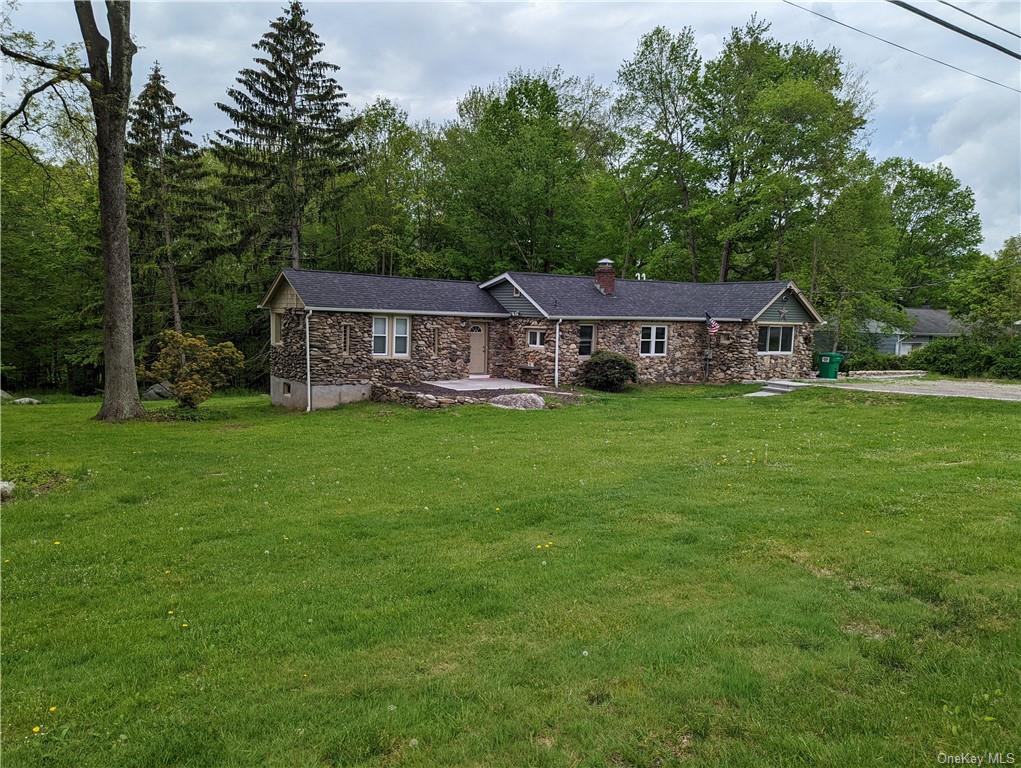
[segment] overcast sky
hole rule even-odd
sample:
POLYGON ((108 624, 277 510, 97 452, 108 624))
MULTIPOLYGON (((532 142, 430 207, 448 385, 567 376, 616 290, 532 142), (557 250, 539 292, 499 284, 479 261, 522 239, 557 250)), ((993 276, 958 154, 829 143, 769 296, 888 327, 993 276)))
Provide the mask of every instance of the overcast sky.
MULTIPOLYGON (((357 108, 382 95, 398 101, 414 119, 444 120, 454 114, 457 100, 473 85, 491 83, 514 68, 536 69, 559 64, 568 74, 593 75, 600 83, 611 84, 620 63, 632 53, 641 34, 660 24, 675 30, 691 25, 703 57, 715 56, 731 26, 740 25, 754 13, 771 22, 773 36, 784 42, 812 40, 819 46, 838 46, 848 63, 864 74, 875 101, 870 127, 872 156, 904 155, 922 163, 944 163, 975 192, 988 251, 998 248, 1006 237, 1021 232, 1021 94, 948 69, 781 2, 718 2, 602 3, 308 2, 308 16, 326 45, 325 58, 341 66, 339 79, 357 108)), ((196 137, 226 126, 224 117, 214 106, 254 54, 251 47, 285 3, 281 2, 135 2, 132 25, 139 48, 135 69, 136 92, 153 62, 159 59, 182 108, 193 116, 196 137)), ((1020 90, 1020 62, 881 0, 865 2, 798 2, 802 6, 1020 90)), ((62 43, 80 40, 71 2, 22 2, 13 13, 13 26, 62 43)), ((1021 41, 939 3, 916 0, 915 4, 1015 51, 1021 41)), ((1021 31, 1021 2, 977 2, 954 0, 954 4, 1010 30, 1021 31)))

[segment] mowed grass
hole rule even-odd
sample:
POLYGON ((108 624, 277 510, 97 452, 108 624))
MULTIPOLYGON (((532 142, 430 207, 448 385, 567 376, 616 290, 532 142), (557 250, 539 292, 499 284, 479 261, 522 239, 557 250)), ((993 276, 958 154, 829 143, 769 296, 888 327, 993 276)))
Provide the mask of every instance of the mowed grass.
POLYGON ((26 493, 3 509, 3 758, 10 766, 657 766, 934 765, 939 753, 1021 752, 1021 554, 1021 408, 1010 403, 814 390, 773 398, 743 398, 746 388, 649 388, 547 412, 511 412, 481 406, 428 412, 368 403, 310 415, 277 411, 262 397, 214 399, 229 418, 197 423, 102 424, 91 421, 96 402, 3 408, 3 463, 59 471, 71 479, 36 497, 26 493))

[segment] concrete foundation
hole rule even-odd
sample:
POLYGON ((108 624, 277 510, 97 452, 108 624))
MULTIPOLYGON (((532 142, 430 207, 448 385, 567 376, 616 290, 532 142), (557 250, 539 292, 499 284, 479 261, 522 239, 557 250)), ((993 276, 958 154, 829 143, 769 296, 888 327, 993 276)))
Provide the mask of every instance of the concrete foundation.
MULTIPOLYGON (((357 384, 325 385, 312 385, 312 410, 333 408, 342 404, 370 399, 373 384, 367 383, 357 384)), ((306 410, 308 393, 306 382, 270 376, 270 394, 272 404, 296 410, 306 410)))

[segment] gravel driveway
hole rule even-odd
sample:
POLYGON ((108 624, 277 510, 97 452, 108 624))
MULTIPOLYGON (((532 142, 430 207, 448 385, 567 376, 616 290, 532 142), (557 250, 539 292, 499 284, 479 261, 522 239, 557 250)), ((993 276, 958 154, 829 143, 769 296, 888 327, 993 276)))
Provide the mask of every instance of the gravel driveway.
POLYGON ((978 381, 956 380, 904 379, 895 381, 853 382, 840 382, 829 384, 823 384, 817 380, 812 382, 819 385, 847 389, 900 394, 978 398, 1021 402, 1021 384, 1006 384, 978 381))

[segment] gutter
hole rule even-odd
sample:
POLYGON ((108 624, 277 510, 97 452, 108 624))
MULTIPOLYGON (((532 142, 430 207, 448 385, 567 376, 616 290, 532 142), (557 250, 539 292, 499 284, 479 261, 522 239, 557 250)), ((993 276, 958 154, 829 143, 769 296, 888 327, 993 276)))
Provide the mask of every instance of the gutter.
POLYGON ((311 375, 310 352, 310 319, 312 315, 312 309, 308 309, 305 318, 305 346, 307 395, 306 412, 312 411, 312 390, 311 375))
POLYGON ((555 339, 555 359, 554 382, 554 387, 559 389, 559 383, 560 373, 559 369, 560 355, 560 328, 563 318, 557 319, 555 339))

